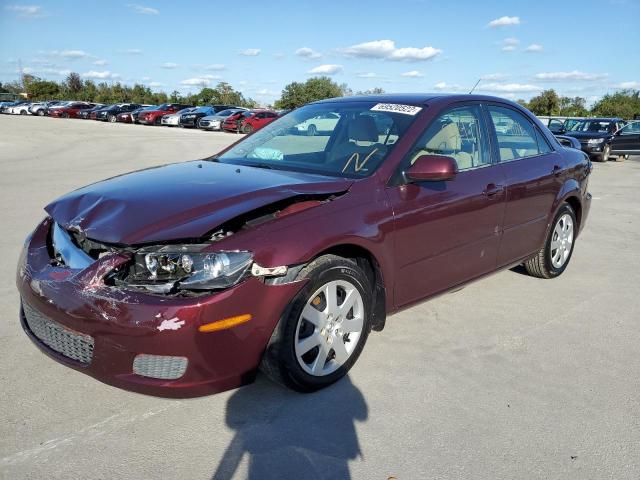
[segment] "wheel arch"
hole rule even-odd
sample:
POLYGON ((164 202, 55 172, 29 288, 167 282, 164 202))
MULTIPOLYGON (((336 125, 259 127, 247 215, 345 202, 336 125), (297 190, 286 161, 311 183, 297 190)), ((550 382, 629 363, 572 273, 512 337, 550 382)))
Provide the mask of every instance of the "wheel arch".
POLYGON ((387 305, 386 296, 386 291, 382 269, 378 260, 374 254, 368 249, 360 245, 353 243, 340 243, 327 248, 315 255, 314 259, 324 255, 334 255, 355 261, 358 265, 365 273, 370 280, 373 287, 373 292, 374 302, 372 328, 376 331, 382 331, 386 322, 386 309, 387 305))

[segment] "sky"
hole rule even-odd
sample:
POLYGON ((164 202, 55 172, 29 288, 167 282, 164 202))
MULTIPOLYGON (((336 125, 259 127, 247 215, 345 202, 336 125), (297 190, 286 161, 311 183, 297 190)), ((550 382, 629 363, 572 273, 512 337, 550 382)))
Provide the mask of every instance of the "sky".
POLYGON ((447 2, 431 0, 351 0, 312 2, 283 0, 230 2, 212 1, 179 1, 77 0, 34 1, 0 0, 0 83, 18 79, 20 70, 47 79, 62 80, 71 70, 96 81, 143 83, 158 91, 189 93, 225 80, 242 93, 267 105, 276 100, 286 84, 324 74, 358 92, 377 87, 389 92, 467 92, 480 80, 476 92, 516 99, 527 99, 550 87, 562 95, 585 97, 590 104, 605 94, 624 88, 640 89, 640 0, 522 1, 483 0, 447 2))

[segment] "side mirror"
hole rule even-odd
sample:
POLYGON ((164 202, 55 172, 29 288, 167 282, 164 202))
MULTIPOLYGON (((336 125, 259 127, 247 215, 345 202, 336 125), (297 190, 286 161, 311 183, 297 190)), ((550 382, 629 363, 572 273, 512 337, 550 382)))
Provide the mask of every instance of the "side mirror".
POLYGON ((418 157, 411 167, 405 172, 405 176, 409 182, 436 181, 441 181, 450 180, 454 177, 458 170, 456 161, 452 157, 437 155, 423 155, 418 157))

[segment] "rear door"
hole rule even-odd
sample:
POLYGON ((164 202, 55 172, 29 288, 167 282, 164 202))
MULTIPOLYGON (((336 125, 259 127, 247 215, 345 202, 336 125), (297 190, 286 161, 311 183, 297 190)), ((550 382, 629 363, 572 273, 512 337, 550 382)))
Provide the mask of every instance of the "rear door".
POLYGON ((640 121, 632 121, 620 129, 613 137, 611 141, 611 147, 612 153, 632 154, 639 155, 640 153, 640 121))
POLYGON ((493 132, 494 155, 498 158, 506 177, 506 205, 503 223, 503 229, 498 256, 498 266, 509 264, 537 251, 543 243, 552 207, 561 187, 564 167, 561 155, 554 151, 538 129, 524 114, 509 106, 498 104, 487 104, 488 124, 494 125, 493 132))
POLYGON ((501 223, 504 211, 504 178, 500 165, 492 161, 491 151, 481 106, 477 103, 469 103, 447 109, 428 126, 404 161, 401 170, 405 170, 422 154, 450 156, 456 160, 459 171, 451 181, 413 183, 397 182, 387 189, 394 213, 394 253, 396 262, 395 303, 399 307, 439 292, 495 269, 501 223))

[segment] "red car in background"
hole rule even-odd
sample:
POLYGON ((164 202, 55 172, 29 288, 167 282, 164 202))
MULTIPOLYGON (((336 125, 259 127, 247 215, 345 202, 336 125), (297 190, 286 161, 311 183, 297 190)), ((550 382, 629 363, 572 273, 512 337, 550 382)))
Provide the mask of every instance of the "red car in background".
POLYGON ((253 110, 249 111, 239 112, 230 116, 223 122, 222 127, 223 130, 248 134, 263 127, 278 118, 278 114, 276 112, 269 110, 253 110))
POLYGON ((49 114, 51 117, 62 118, 78 118, 78 113, 83 110, 89 110, 95 107, 97 104, 82 102, 73 102, 63 107, 51 109, 49 114))
POLYGON ((191 108, 193 105, 189 105, 174 103, 166 103, 168 104, 162 104, 156 108, 158 109, 141 111, 138 117, 138 123, 149 125, 161 125, 161 120, 164 115, 172 114, 186 108, 191 108))
MULTIPOLYGON (((576 241, 587 220, 591 199, 587 184, 593 166, 583 151, 563 147, 536 117, 517 103, 482 95, 399 94, 347 97, 316 102, 299 108, 209 158, 152 168, 111 178, 71 192, 46 206, 47 216, 26 239, 17 270, 21 322, 27 336, 52 359, 112 385, 157 396, 186 397, 223 391, 252 381, 259 367, 271 378, 299 391, 314 391, 340 380, 355 363, 371 331, 382 331, 388 315, 492 273, 521 264, 532 277, 557 278, 569 265, 576 241), (314 118, 339 117, 321 136, 300 136, 298 126, 314 118)), ((581 295, 566 302, 579 306, 581 295)), ((61 374, 51 382, 67 381, 61 374)))

